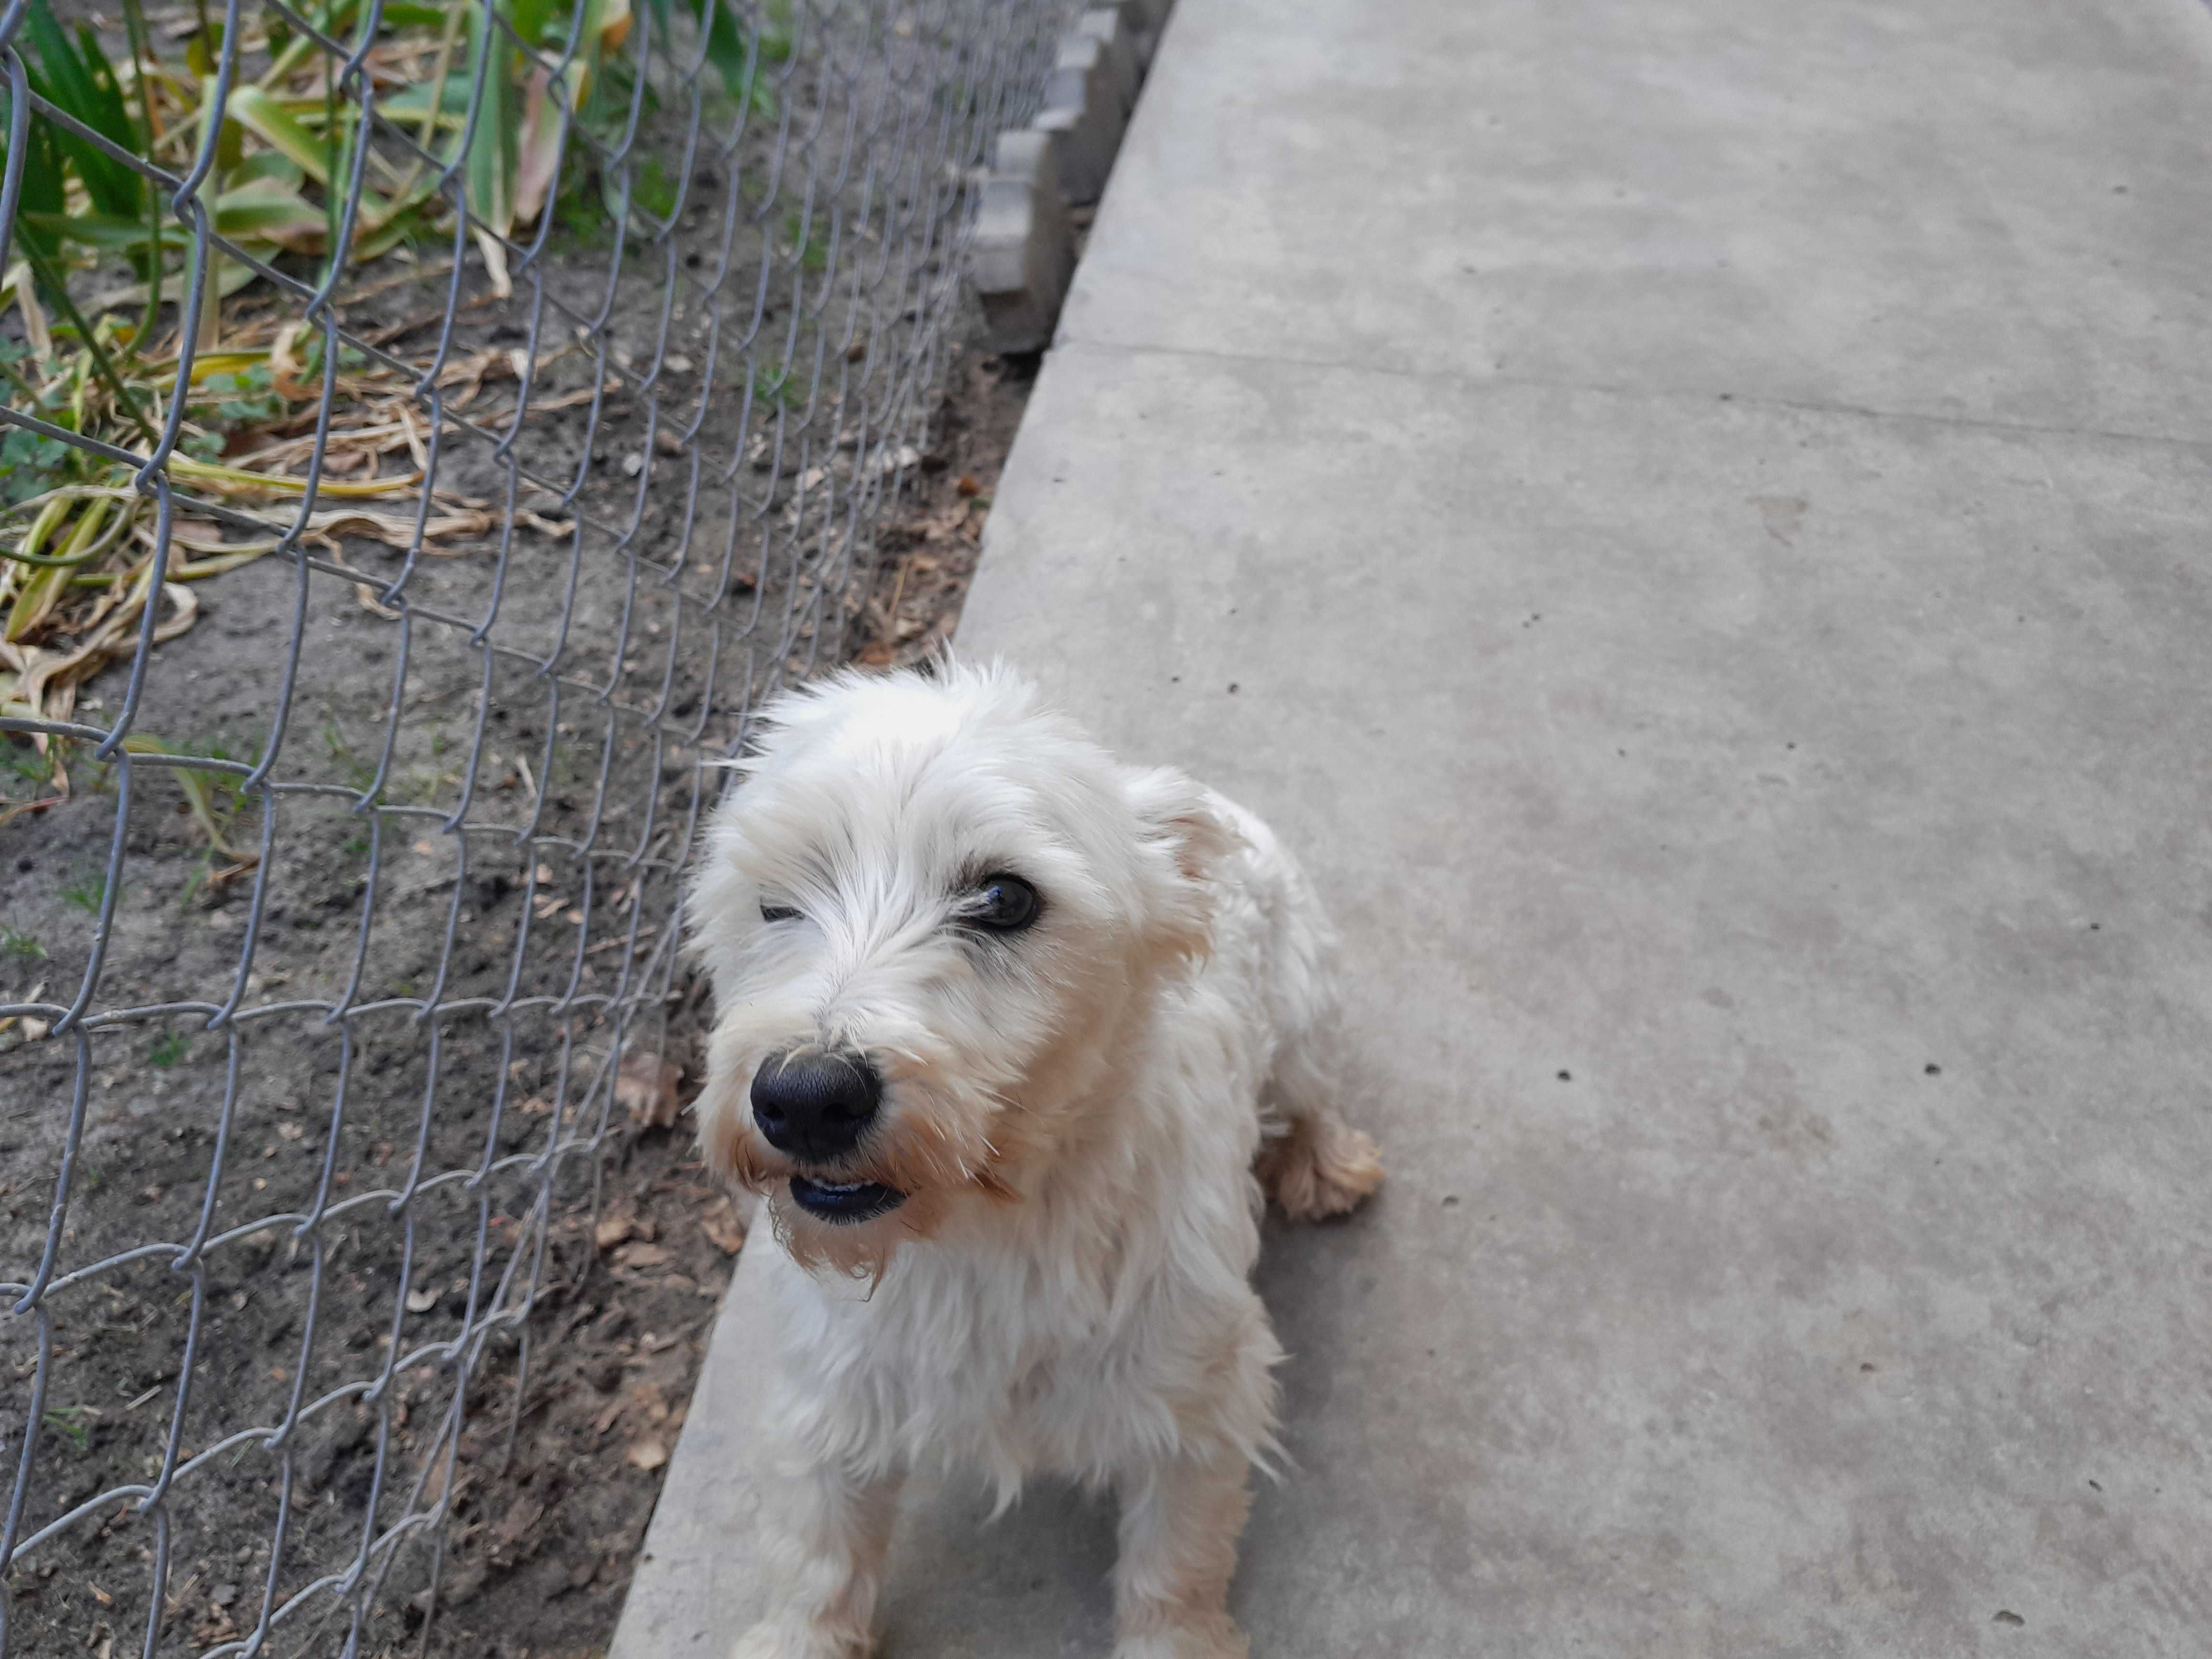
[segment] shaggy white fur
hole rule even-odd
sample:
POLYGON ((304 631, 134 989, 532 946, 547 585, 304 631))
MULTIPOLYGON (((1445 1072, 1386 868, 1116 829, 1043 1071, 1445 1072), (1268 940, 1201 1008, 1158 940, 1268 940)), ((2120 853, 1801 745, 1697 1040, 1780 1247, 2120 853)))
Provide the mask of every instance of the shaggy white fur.
POLYGON ((1261 1184, 1295 1217, 1346 1211, 1382 1180, 1372 1143, 1335 1115, 1331 932, 1304 876, 1258 819, 1174 771, 1121 766, 1006 670, 945 664, 937 675, 843 676, 781 699, 712 825, 689 917, 718 1000, 699 1133, 714 1165, 763 1193, 771 1218, 777 1374, 772 1423, 781 1488, 766 1504, 779 1560, 776 1611, 738 1644, 741 1659, 858 1659, 870 1652, 878 1579, 902 1474, 923 1462, 980 1468, 1009 1503, 1030 1471, 1060 1471, 1120 1495, 1116 1659, 1226 1659, 1246 1650, 1224 1607, 1252 1465, 1273 1444, 1278 1345, 1252 1286, 1261 1184))

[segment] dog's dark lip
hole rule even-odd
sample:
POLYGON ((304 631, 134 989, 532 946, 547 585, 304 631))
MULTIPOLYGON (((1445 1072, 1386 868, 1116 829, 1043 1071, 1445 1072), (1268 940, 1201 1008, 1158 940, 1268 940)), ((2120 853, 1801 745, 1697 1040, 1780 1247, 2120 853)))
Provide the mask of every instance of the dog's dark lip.
POLYGON ((830 1183, 793 1174, 789 1182, 790 1196, 799 1207, 816 1218, 838 1224, 855 1224, 890 1212, 905 1202, 906 1194, 877 1182, 830 1183))

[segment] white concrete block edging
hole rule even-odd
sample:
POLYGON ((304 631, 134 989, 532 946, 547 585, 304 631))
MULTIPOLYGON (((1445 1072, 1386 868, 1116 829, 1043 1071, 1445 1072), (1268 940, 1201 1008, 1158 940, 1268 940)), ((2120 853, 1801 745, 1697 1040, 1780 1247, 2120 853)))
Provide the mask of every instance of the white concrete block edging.
POLYGON ((984 312, 989 346, 1005 354, 1038 351, 1049 344, 1076 264, 1075 230, 1066 208, 1094 204, 1103 191, 1148 64, 1173 0, 1120 0, 1085 12, 1076 28, 1060 40, 1044 107, 1026 131, 1002 133, 984 190, 968 267, 984 312))
POLYGON ((1118 81, 1115 59, 1097 35, 1074 32, 1060 39, 1043 109, 1032 125, 1054 133, 1060 174, 1071 202, 1079 205, 1095 203, 1103 193, 1127 122, 1131 105, 1118 81))
POLYGON ((1124 127, 1128 112, 1133 109, 1142 74, 1137 54, 1133 31, 1121 9, 1100 6, 1084 12, 1073 38, 1087 38, 1097 40, 1105 61, 1109 85, 1119 93, 1124 112, 1124 127))
POLYGON ((1033 130, 1004 132, 998 140, 994 168, 985 185, 969 259, 969 272, 980 299, 991 346, 999 352, 1036 352, 1049 343, 1073 273, 1076 256, 1074 230, 1057 180, 1050 134, 1033 130))

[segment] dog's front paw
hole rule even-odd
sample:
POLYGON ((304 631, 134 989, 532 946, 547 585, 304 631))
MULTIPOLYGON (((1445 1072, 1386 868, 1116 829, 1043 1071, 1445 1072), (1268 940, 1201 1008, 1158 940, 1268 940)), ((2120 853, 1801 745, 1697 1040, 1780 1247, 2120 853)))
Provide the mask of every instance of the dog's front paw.
POLYGON ((757 1625, 739 1638, 730 1659, 867 1659, 872 1650, 872 1642, 860 1641, 796 1620, 771 1619, 757 1625))

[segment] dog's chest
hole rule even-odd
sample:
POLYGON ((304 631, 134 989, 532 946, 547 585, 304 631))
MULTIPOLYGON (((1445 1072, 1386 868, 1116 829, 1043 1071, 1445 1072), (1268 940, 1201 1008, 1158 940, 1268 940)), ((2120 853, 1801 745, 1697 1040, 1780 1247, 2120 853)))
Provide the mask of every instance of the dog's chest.
POLYGON ((1112 1286, 1076 1275, 1043 1285, 1024 1262, 932 1264, 934 1272, 915 1274, 889 1317, 867 1334, 863 1364, 877 1373, 878 1395, 899 1399, 898 1419, 910 1454, 938 1449, 957 1458, 1034 1467, 1113 1461, 1125 1419, 1164 1380, 1146 1331, 1154 1322, 1114 1305, 1112 1286))
POLYGON ((1133 1265, 1119 1275, 1091 1261, 1055 1273, 1052 1261, 920 1253, 868 1302, 823 1307, 819 1346, 803 1343, 792 1358, 814 1374, 813 1385, 840 1401, 835 1415, 846 1425, 866 1424, 876 1451, 910 1463, 971 1464, 1001 1471, 1050 1469, 1080 1474, 1121 1465, 1144 1446, 1172 1437, 1178 1403, 1206 1391, 1203 1358, 1230 1308, 1251 1297, 1232 1243, 1216 1272, 1194 1276, 1169 1263, 1133 1265))

